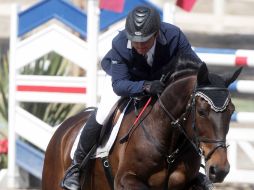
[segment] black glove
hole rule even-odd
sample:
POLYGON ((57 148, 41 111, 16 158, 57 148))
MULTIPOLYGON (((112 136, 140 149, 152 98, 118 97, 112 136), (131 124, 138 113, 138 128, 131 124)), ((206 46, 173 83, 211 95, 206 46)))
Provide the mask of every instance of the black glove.
POLYGON ((165 83, 164 85, 160 80, 156 80, 152 81, 145 81, 143 86, 144 92, 148 94, 153 95, 161 94, 163 91, 165 87, 165 83))

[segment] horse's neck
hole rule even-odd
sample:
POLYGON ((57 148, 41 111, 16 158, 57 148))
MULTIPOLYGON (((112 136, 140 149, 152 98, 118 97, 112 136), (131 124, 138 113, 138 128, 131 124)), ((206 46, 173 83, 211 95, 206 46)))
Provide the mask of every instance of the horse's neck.
POLYGON ((161 96, 161 100, 163 103, 165 107, 174 117, 176 119, 184 112, 188 102, 190 98, 190 96, 193 91, 194 85, 196 81, 196 75, 192 75, 184 78, 179 79, 176 81, 175 81, 167 87, 161 96))
POLYGON ((163 93, 160 98, 162 102, 157 101, 153 107, 152 111, 150 115, 151 118, 149 127, 151 128, 152 133, 151 135, 158 139, 160 145, 163 152, 167 152, 171 151, 168 147, 175 147, 175 142, 178 137, 174 132, 175 130, 171 126, 172 119, 168 116, 166 112, 162 107, 161 103, 164 105, 166 110, 176 119, 184 112, 192 91, 193 91, 193 87, 196 80, 196 76, 190 76, 176 81, 172 84, 167 87, 163 93), (154 123, 158 124, 155 126, 152 124, 154 123), (153 129, 156 127, 156 130, 153 129))

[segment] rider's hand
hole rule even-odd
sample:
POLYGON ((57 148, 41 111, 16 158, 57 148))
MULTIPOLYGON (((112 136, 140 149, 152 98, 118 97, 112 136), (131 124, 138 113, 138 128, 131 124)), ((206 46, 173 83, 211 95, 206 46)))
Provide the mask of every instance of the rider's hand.
POLYGON ((145 92, 146 93, 150 95, 154 95, 161 94, 163 91, 165 87, 165 85, 159 80, 155 80, 153 81, 145 81, 143 87, 143 88, 145 92))

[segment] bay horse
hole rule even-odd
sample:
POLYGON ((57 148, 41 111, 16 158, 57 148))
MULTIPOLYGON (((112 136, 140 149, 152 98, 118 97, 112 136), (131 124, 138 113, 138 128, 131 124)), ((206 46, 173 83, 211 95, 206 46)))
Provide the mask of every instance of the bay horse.
MULTIPOLYGON (((125 115, 123 119, 114 145, 108 157, 113 178, 113 187, 106 176, 100 159, 96 159, 90 162, 90 169, 84 184, 81 176, 82 190, 108 190, 112 189, 119 190, 159 190, 168 189, 172 190, 191 189, 195 189, 195 180, 199 172, 201 161, 201 157, 204 157, 206 175, 213 183, 222 182, 228 173, 230 168, 227 158, 227 151, 226 138, 229 128, 230 118, 235 109, 228 90, 228 86, 237 78, 241 71, 241 68, 232 73, 228 73, 224 75, 219 75, 209 72, 206 65, 202 64, 197 71, 189 70, 184 70, 173 74, 167 81, 167 86, 162 94, 149 105, 144 112, 142 120, 140 120, 138 125, 131 130, 128 141, 124 143, 118 143, 126 134, 136 118, 135 111, 131 108, 125 115)), ((52 137, 46 150, 42 176, 42 190, 60 190, 60 182, 64 175, 64 173, 71 163, 70 152, 75 139, 80 129, 93 111, 86 111, 78 114, 68 119, 61 124, 52 137)))

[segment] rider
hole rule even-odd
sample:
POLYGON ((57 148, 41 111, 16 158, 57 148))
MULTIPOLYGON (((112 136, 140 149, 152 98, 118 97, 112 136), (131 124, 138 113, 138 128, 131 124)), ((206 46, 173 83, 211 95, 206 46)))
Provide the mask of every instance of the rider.
MULTIPOLYGON (((145 6, 138 6, 129 13, 126 20, 125 30, 119 32, 112 42, 112 48, 101 61, 102 68, 107 73, 104 86, 105 90, 96 114, 91 115, 86 123, 79 140, 78 146, 75 152, 72 164, 66 172, 65 176, 62 182, 62 187, 71 190, 80 190, 79 177, 79 168, 82 161, 88 153, 93 145, 97 143, 103 123, 108 113, 112 107, 120 97, 130 97, 143 94, 154 95, 161 93, 164 89, 164 84, 159 80, 164 67, 178 54, 187 55, 200 62, 201 61, 192 49, 189 42, 181 30, 177 27, 171 24, 161 22, 160 16, 157 10, 151 7, 145 6)), ((173 70, 175 65, 169 65, 169 69, 173 70)))

